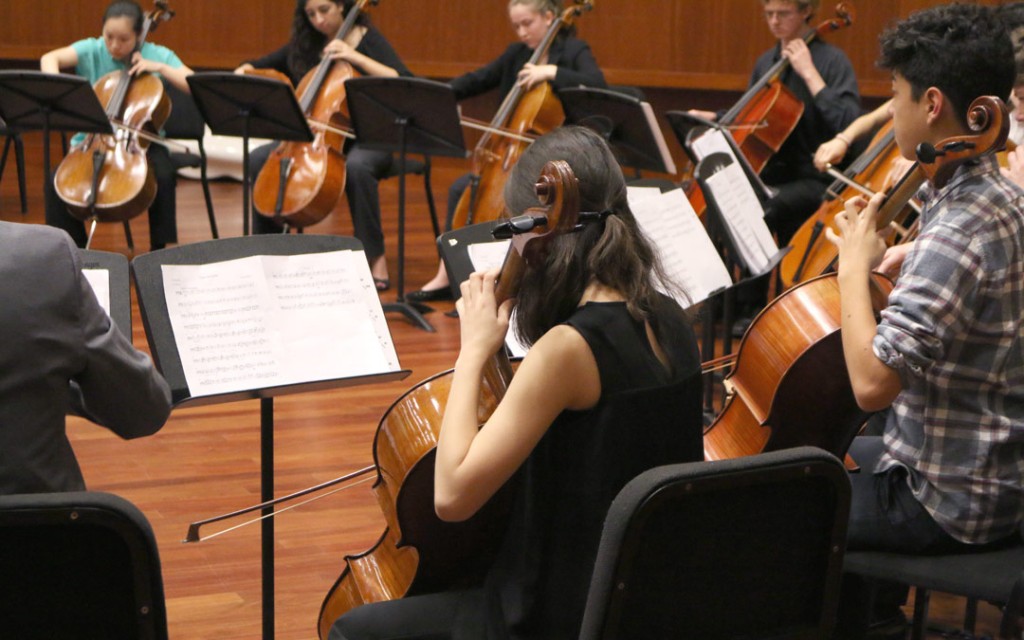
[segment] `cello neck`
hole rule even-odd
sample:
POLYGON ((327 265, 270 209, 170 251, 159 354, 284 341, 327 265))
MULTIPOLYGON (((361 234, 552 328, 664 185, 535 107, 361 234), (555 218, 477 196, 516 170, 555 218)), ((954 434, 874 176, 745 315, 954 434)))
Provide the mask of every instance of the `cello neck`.
MULTIPOLYGON (((325 80, 333 67, 334 60, 329 56, 324 56, 319 64, 315 75, 309 83, 300 100, 300 105, 304 113, 308 114, 325 80)), ((376 5, 380 0, 358 0, 349 11, 338 31, 332 40, 345 40, 353 30, 366 4, 376 5)))
MULTIPOLYGON (((593 0, 583 0, 564 10, 561 16, 554 20, 540 43, 536 48, 526 64, 537 64, 547 56, 553 43, 562 29, 571 26, 575 18, 592 9, 593 5, 593 0)), ((505 97, 495 116, 492 120, 490 126, 496 129, 504 128, 517 106, 525 91, 517 82, 505 97)), ((478 145, 478 149, 485 146, 490 136, 485 134, 478 145)))

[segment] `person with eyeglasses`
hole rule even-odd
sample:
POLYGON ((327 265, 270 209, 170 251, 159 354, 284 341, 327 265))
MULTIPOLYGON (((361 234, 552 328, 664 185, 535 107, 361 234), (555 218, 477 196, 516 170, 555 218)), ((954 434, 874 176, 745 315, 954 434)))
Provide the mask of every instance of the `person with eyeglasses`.
MULTIPOLYGON (((749 85, 755 84, 782 58, 789 59, 790 66, 781 75, 781 81, 804 105, 804 111, 794 130, 761 171, 761 180, 778 191, 765 207, 765 219, 771 229, 777 234, 780 245, 786 244, 803 222, 818 208, 831 178, 815 169, 813 158, 817 148, 850 125, 861 113, 859 90, 852 65, 843 51, 816 36, 809 43, 804 40, 814 28, 811 22, 819 7, 819 0, 761 0, 767 25, 777 44, 757 58, 749 85)), ((708 111, 690 110, 692 114, 715 121, 720 114, 708 111)))

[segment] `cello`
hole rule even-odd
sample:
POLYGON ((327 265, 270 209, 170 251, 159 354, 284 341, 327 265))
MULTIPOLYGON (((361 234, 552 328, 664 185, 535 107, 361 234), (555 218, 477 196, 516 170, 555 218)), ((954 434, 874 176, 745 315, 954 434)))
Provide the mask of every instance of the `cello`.
MULTIPOLYGON (((726 378, 728 393, 723 410, 704 433, 705 459, 718 460, 800 445, 816 445, 842 458, 867 415, 857 406, 845 367, 841 339, 840 299, 837 274, 831 273, 800 283, 771 302, 752 322, 740 344, 731 373, 726 378), (807 388, 814 388, 813 398, 808 397, 807 388)), ((885 229, 927 179, 937 188, 944 186, 962 163, 1002 148, 1008 132, 1008 114, 1001 100, 994 97, 978 97, 970 106, 968 116, 970 135, 950 137, 933 147, 924 143, 917 148, 918 163, 895 185, 878 211, 877 229, 885 229)), ((877 315, 885 305, 893 284, 878 273, 872 275, 872 305, 877 315)))
MULTIPOLYGON (((361 604, 473 585, 483 579, 502 537, 512 486, 506 484, 482 509, 465 522, 441 522, 433 509, 434 455, 453 375, 452 370, 432 376, 409 390, 388 409, 378 427, 373 446, 377 479, 373 489, 388 526, 375 546, 360 554, 346 557, 343 571, 324 599, 318 621, 319 638, 325 639, 334 620, 361 604)), ((566 161, 551 161, 545 166, 536 187, 539 200, 547 207, 529 210, 498 228, 495 233, 503 232, 513 240, 498 279, 495 296, 499 304, 515 295, 527 264, 542 258, 548 242, 558 234, 570 232, 585 220, 579 215, 579 194, 576 180, 566 161)), ((485 369, 477 417, 483 425, 506 393, 513 374, 513 366, 503 349, 496 353, 485 369)))
POLYGON ((142 30, 136 45, 123 70, 109 73, 96 82, 94 89, 110 120, 117 128, 116 134, 91 134, 69 151, 54 175, 55 191, 73 216, 84 222, 92 219, 104 222, 126 222, 149 208, 157 193, 156 177, 147 160, 146 153, 148 142, 159 130, 170 114, 171 106, 160 79, 156 75, 146 72, 133 77, 130 73, 131 57, 142 48, 149 33, 174 16, 166 0, 156 0, 154 10, 146 14, 142 30))
MULTIPOLYGON (((756 81, 748 89, 732 107, 718 119, 718 123, 732 134, 733 140, 745 160, 751 175, 756 176, 763 170, 769 160, 781 147, 800 121, 806 105, 781 82, 781 76, 790 66, 790 60, 783 56, 756 81)), ((852 25, 855 17, 852 5, 841 1, 835 8, 836 17, 822 22, 803 38, 808 44, 816 38, 852 25)), ((687 192, 688 199, 701 220, 707 205, 705 199, 696 182, 692 181, 687 192)))
MULTIPOLYGON (((550 83, 543 82, 528 90, 517 84, 509 91, 474 150, 473 159, 474 170, 470 185, 463 193, 454 212, 452 228, 456 229, 469 224, 492 221, 498 218, 503 210, 502 192, 509 173, 528 143, 527 139, 545 134, 561 125, 565 117, 563 109, 550 83)), ((561 16, 554 20, 527 64, 538 64, 545 59, 559 31, 572 26, 576 18, 593 8, 593 0, 580 0, 563 10, 561 16)))
MULTIPOLYGON (((719 121, 724 126, 730 129, 736 142, 756 173, 760 173, 773 154, 777 152, 796 126, 803 114, 804 104, 781 81, 781 76, 790 66, 790 60, 783 56, 747 90, 737 103, 725 113, 719 121)), ((844 1, 835 6, 836 17, 823 22, 805 36, 804 41, 809 44, 816 38, 851 25, 854 19, 853 7, 844 1)))
MULTIPOLYGON (((787 253, 780 264, 780 277, 784 287, 788 288, 810 277, 824 273, 834 263, 837 253, 836 247, 825 239, 824 229, 832 224, 834 217, 843 210, 845 201, 858 193, 882 190, 889 185, 883 184, 893 163, 901 157, 890 121, 878 133, 869 148, 844 171, 845 180, 836 179, 826 192, 826 199, 812 217, 805 221, 790 240, 791 251, 787 253)), ((914 205, 910 202, 897 214, 893 221, 901 226, 914 212, 914 205)), ((889 236, 894 239, 895 229, 889 236)))
MULTIPOLYGON (((322 221, 337 205, 345 185, 345 165, 341 149, 343 144, 341 130, 346 128, 348 117, 344 81, 356 76, 356 72, 350 63, 325 56, 317 66, 306 74, 296 90, 303 113, 309 121, 326 125, 317 127, 313 142, 282 142, 270 155, 253 183, 253 204, 258 213, 294 227, 302 228, 322 221)), ((344 40, 352 31, 361 13, 369 5, 377 5, 380 0, 356 0, 333 40, 344 40)))

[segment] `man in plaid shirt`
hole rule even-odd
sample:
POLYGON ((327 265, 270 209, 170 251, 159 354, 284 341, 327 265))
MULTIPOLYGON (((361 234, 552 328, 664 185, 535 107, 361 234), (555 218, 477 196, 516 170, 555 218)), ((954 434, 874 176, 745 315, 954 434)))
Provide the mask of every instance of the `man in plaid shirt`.
MULTIPOLYGON (((827 235, 838 246, 844 355, 858 405, 875 412, 890 407, 882 438, 857 438, 850 453, 865 471, 853 477, 853 495, 848 544, 851 549, 878 549, 917 553, 937 553, 1002 543, 1017 536, 1024 513, 1024 191, 1001 176, 996 160, 991 155, 963 163, 946 183, 924 187, 921 233, 907 253, 888 305, 877 323, 870 304, 869 272, 880 264, 885 247, 874 230, 882 196, 852 199, 827 235)), ((971 134, 965 119, 972 101, 983 94, 1008 98, 1016 75, 1010 39, 989 8, 970 5, 948 5, 916 13, 882 35, 881 66, 892 70, 894 131, 901 154, 914 160, 919 143, 941 148, 943 139, 971 134)), ((862 637, 863 630, 841 619, 840 637, 862 637)), ((850 592, 844 584, 844 609, 850 604, 850 592)))

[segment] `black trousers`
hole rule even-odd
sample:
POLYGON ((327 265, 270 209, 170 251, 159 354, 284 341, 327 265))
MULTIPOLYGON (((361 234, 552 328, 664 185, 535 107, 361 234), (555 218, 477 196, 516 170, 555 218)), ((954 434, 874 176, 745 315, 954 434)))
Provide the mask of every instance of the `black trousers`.
POLYGON ((328 636, 329 640, 448 640, 455 638, 455 631, 461 613, 483 607, 484 598, 482 590, 444 592, 364 605, 345 614, 334 623, 328 636))
MULTIPOLYGON (((953 538, 934 521, 930 514, 916 499, 906 481, 907 473, 903 467, 895 467, 880 475, 871 472, 884 450, 881 436, 862 436, 855 439, 849 453, 861 467, 861 472, 851 475, 852 494, 847 543, 849 550, 884 550, 922 555, 977 550, 980 546, 965 544, 953 538)), ((902 584, 872 580, 852 574, 844 574, 835 638, 844 640, 863 638, 873 621, 883 621, 899 614, 899 608, 906 600, 908 587, 902 584)))
MULTIPOLYGON (((177 243, 176 208, 176 192, 177 176, 167 148, 157 144, 151 144, 147 152, 147 161, 156 178, 157 189, 154 201, 148 211, 151 248, 162 248, 169 243, 177 243)), ((51 183, 45 186, 44 194, 46 223, 51 226, 64 229, 79 247, 84 247, 87 241, 87 234, 84 223, 70 214, 51 183)))

